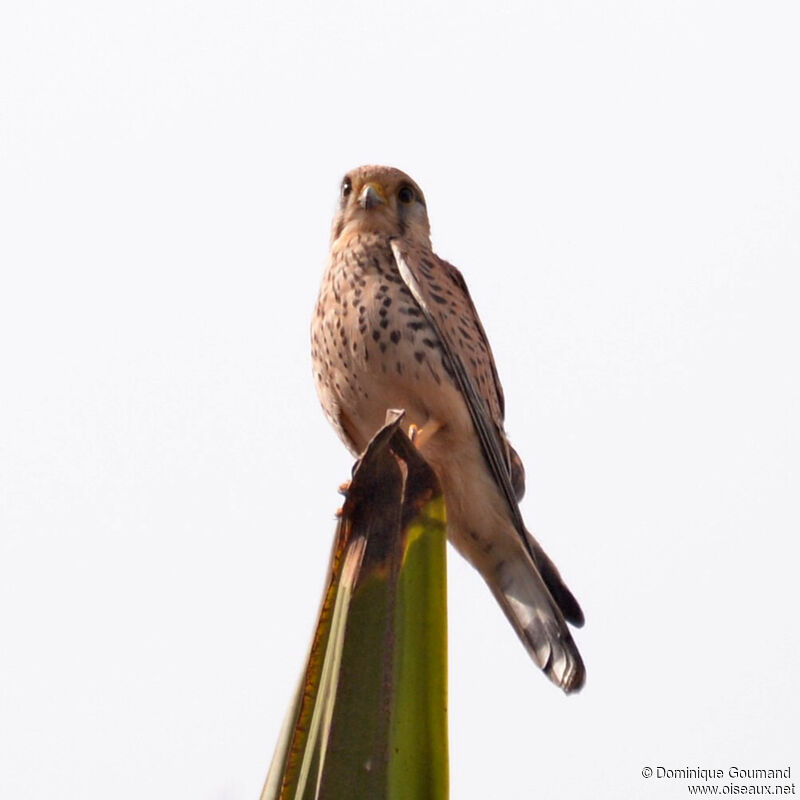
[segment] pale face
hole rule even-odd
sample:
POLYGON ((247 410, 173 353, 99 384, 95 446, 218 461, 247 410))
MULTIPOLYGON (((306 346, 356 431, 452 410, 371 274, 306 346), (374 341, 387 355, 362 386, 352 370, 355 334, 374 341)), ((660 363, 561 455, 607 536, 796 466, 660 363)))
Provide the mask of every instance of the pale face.
POLYGON ((343 179, 340 191, 340 206, 334 219, 332 241, 345 240, 357 233, 367 233, 407 238, 415 242, 430 246, 430 230, 424 196, 415 182, 401 171, 390 167, 364 166, 351 171, 343 179))

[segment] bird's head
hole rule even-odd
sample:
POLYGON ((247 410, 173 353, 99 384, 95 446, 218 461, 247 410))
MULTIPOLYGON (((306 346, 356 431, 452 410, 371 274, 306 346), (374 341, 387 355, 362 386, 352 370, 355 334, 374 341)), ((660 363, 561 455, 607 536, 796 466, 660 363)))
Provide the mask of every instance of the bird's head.
POLYGON ((417 184, 407 175, 398 169, 382 166, 362 166, 351 171, 342 179, 339 206, 333 222, 332 241, 345 240, 356 234, 366 233, 384 235, 388 237, 403 237, 430 247, 430 230, 424 196, 417 184))

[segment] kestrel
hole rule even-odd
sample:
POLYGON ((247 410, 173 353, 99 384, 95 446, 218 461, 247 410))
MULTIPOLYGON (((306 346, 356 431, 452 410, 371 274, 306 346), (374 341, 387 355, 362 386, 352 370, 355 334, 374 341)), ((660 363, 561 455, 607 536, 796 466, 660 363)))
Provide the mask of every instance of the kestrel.
POLYGON ((555 684, 568 693, 582 688, 586 670, 566 623, 582 626, 583 612, 551 560, 525 528, 518 504, 524 492, 524 470, 504 431, 504 397, 489 343, 460 271, 433 253, 425 201, 419 186, 399 169, 365 165, 345 175, 332 230, 331 249, 312 323, 312 358, 317 390, 326 416, 351 452, 358 455, 385 420, 387 409, 404 408, 415 443, 437 474, 444 493, 449 541, 482 575, 532 658, 555 684))

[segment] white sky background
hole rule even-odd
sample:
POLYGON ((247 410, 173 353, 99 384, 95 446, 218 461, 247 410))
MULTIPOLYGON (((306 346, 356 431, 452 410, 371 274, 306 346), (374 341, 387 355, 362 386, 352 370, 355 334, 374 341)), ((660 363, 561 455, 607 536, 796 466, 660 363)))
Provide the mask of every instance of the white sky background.
POLYGON ((800 276, 800 10, 795 3, 675 2, 399 3, 5 2, 0 17, 0 795, 4 798, 257 798, 313 629, 333 532, 337 489, 352 461, 322 417, 310 377, 308 330, 341 176, 358 163, 390 163, 408 171, 426 191, 436 250, 463 270, 493 345, 507 398, 509 432, 529 471, 524 514, 584 605, 588 625, 576 635, 589 669, 584 693, 567 699, 538 674, 477 574, 450 553, 450 713, 452 798, 666 798, 686 796, 684 783, 641 778, 641 767, 800 767, 798 756, 798 364, 800 276))

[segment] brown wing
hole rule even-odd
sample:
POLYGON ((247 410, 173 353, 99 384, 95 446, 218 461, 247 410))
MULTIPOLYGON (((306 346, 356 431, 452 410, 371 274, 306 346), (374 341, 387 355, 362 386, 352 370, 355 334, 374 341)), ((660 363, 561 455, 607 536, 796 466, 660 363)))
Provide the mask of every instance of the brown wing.
POLYGON ((512 483, 510 449, 503 431, 504 397, 486 336, 463 278, 457 269, 427 250, 401 239, 394 239, 391 244, 400 274, 441 342, 443 350, 453 368, 455 379, 464 397, 485 457, 494 478, 508 502, 512 518, 521 538, 534 560, 517 503, 517 493, 512 483))
POLYGON ((459 270, 448 262, 434 256, 433 260, 434 264, 439 264, 452 282, 462 293, 467 312, 463 312, 456 326, 462 336, 462 346, 472 353, 471 358, 479 355, 487 361, 490 368, 490 376, 486 374, 486 370, 482 362, 477 366, 468 359, 467 368, 481 395, 492 413, 503 446, 507 451, 507 459, 515 496, 518 502, 522 500, 525 492, 525 475, 524 466, 518 454, 507 441, 504 430, 505 401, 502 387, 487 336, 481 322, 465 281, 459 270), (472 337, 478 344, 476 348, 472 337), (473 335, 468 334, 473 328, 473 335))
POLYGON ((435 332, 452 367, 455 379, 464 397, 490 471, 508 503, 512 520, 523 544, 539 571, 549 591, 566 619, 577 626, 584 624, 583 612, 553 563, 526 529, 519 510, 518 501, 524 493, 524 469, 518 455, 508 443, 503 430, 503 395, 487 339, 463 279, 456 268, 440 259, 427 250, 398 239, 392 241, 392 248, 400 274, 435 332))

